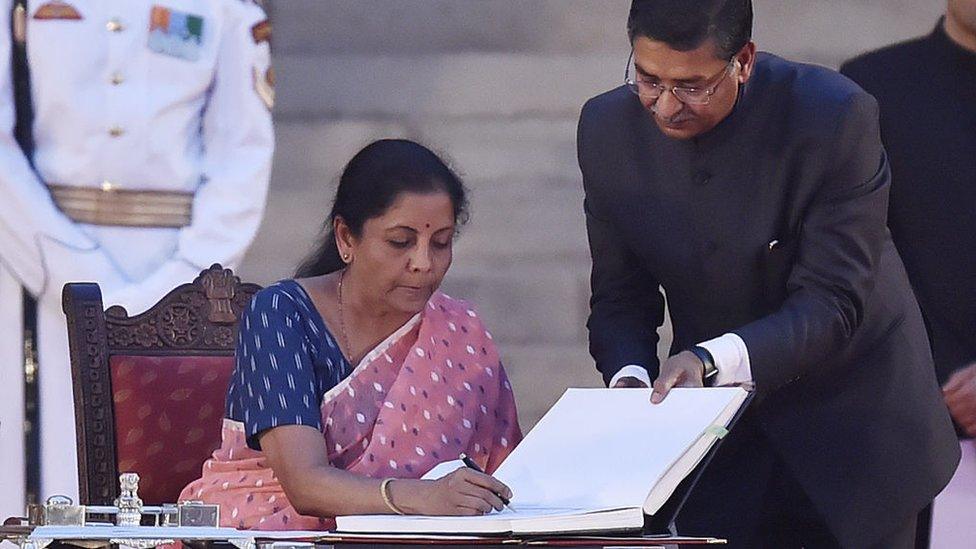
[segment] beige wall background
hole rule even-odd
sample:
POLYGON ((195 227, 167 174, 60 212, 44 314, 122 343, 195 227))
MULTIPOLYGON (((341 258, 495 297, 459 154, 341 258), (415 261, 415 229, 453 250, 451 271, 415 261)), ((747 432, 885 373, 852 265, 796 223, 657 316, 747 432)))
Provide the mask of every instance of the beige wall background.
MULTIPOLYGON (((599 386, 600 381, 586 347, 589 258, 582 212, 581 182, 575 159, 575 128, 579 109, 587 98, 620 84, 629 47, 624 28, 630 0, 278 0, 271 5, 275 36, 277 150, 266 217, 254 244, 239 271, 246 279, 264 284, 289 276, 318 236, 331 204, 334 184, 345 162, 364 144, 381 137, 406 137, 422 141, 442 153, 463 176, 471 191, 472 218, 456 244, 455 263, 444 284, 446 292, 475 301, 491 329, 516 390, 523 428, 528 430, 568 386, 599 386)), ((853 54, 931 31, 944 6, 944 0, 755 0, 755 38, 760 48, 789 58, 834 67, 853 54)), ((667 325, 662 330, 662 353, 671 341, 667 325)))

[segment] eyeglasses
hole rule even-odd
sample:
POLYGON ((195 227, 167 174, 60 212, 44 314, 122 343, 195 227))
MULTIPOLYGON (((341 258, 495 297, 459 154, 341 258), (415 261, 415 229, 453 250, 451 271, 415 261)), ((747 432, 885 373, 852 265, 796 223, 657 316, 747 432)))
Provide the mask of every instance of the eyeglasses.
POLYGON ((691 105, 707 105, 718 87, 735 65, 735 60, 730 60, 726 66, 719 72, 707 79, 705 83, 700 86, 666 86, 657 81, 644 79, 636 75, 632 79, 629 73, 633 58, 633 51, 631 51, 625 72, 625 85, 635 94, 642 98, 656 100, 665 92, 670 91, 680 102, 691 105))

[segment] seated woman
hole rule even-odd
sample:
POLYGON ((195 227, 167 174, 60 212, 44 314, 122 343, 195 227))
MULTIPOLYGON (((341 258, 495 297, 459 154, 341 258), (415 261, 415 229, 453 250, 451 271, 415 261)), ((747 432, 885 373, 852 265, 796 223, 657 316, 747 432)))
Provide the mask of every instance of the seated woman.
POLYGON ((435 481, 416 480, 439 462, 456 459, 462 451, 491 473, 521 439, 512 390, 490 336, 470 306, 437 291, 452 261, 452 244, 458 224, 465 220, 466 195, 460 179, 430 150, 407 140, 381 140, 368 145, 349 162, 341 177, 330 218, 331 230, 321 248, 299 269, 299 279, 281 281, 259 292, 242 315, 234 370, 227 398, 222 445, 204 465, 202 477, 186 487, 179 498, 220 504, 221 525, 245 529, 320 529, 332 527, 336 515, 392 513, 470 515, 502 508, 501 497, 512 497, 509 489, 491 476, 464 468, 435 481))

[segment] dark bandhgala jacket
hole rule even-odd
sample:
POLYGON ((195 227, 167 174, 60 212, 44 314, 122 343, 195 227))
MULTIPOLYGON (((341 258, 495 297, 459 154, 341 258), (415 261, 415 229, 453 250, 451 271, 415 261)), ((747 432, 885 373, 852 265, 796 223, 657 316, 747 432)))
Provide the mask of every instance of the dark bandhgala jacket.
POLYGON ((892 165, 892 186, 889 210, 889 225, 926 319, 939 381, 943 383, 957 370, 976 362, 976 52, 969 51, 954 43, 946 34, 941 21, 930 35, 877 50, 845 63, 840 69, 879 101, 882 137, 892 165))
POLYGON ((673 325, 673 352, 731 331, 742 337, 748 349, 757 397, 749 412, 775 453, 781 456, 843 545, 866 546, 912 517, 943 488, 959 460, 959 448, 935 379, 925 328, 903 266, 886 227, 890 171, 880 139, 876 101, 852 82, 829 69, 790 62, 763 53, 733 112, 713 130, 691 141, 665 138, 634 95, 622 87, 593 98, 583 107, 578 130, 578 155, 584 183, 586 220, 593 262, 589 349, 606 381, 625 364, 640 364, 657 377, 656 332, 665 312, 659 285, 665 290, 673 325))

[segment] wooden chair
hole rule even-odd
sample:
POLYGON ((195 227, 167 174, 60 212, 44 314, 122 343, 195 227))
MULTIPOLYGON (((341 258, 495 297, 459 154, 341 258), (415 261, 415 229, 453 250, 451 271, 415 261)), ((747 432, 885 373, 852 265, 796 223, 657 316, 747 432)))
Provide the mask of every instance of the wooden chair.
POLYGON ((104 311, 99 285, 91 283, 68 283, 63 290, 63 309, 67 317, 77 439, 80 498, 82 504, 111 505, 118 494, 118 473, 134 471, 141 475, 139 493, 146 504, 175 503, 182 487, 199 476, 202 464, 219 445, 221 425, 229 377, 233 369, 238 317, 260 286, 243 283, 229 270, 216 263, 190 283, 179 285, 148 310, 131 318, 123 307, 114 306, 104 311))

